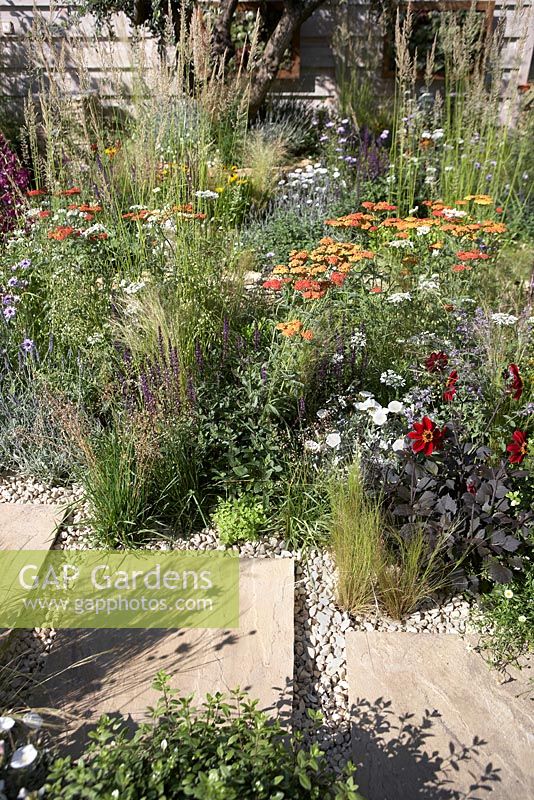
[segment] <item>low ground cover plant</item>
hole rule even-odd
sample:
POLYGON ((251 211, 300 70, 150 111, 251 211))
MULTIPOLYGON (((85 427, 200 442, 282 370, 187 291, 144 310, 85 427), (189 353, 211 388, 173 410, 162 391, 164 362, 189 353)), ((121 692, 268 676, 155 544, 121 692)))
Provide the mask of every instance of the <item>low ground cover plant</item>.
POLYGON ((120 721, 102 718, 82 759, 74 762, 69 758, 56 760, 50 768, 45 786, 45 796, 69 798, 139 798, 187 798, 233 800, 248 798, 283 800, 291 798, 330 798, 334 800, 356 800, 361 799, 349 764, 345 776, 335 778, 327 767, 324 756, 317 745, 305 746, 298 734, 288 735, 278 720, 271 720, 256 708, 258 704, 237 691, 226 697, 219 694, 208 696, 201 707, 195 708, 191 699, 174 696, 169 686, 168 677, 160 674, 154 683, 163 696, 152 711, 150 722, 142 724, 132 736, 120 721))

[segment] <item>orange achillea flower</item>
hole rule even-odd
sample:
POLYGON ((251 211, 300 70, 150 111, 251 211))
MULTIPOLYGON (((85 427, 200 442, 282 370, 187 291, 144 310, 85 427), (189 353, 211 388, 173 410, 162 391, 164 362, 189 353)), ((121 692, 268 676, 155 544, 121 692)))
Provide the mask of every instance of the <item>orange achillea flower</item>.
POLYGON ((346 273, 337 272, 333 272, 330 277, 330 279, 333 284, 337 286, 342 286, 346 279, 346 273))
POLYGON ((456 253, 457 258, 461 261, 474 260, 478 260, 480 259, 485 260, 489 259, 489 254, 479 251, 460 251, 456 253))
POLYGON ((302 321, 295 319, 284 323, 277 323, 276 329, 280 331, 283 336, 290 338, 298 334, 303 339, 307 341, 311 341, 314 335, 312 330, 307 329, 305 330, 302 321))
POLYGON ((362 260, 375 258, 373 251, 363 250, 359 244, 348 242, 338 242, 329 237, 324 237, 319 241, 318 246, 311 250, 291 251, 288 266, 279 264, 273 268, 268 284, 265 288, 272 288, 272 281, 277 280, 277 276, 285 275, 284 281, 292 284, 294 290, 301 293, 303 299, 319 299, 325 296, 327 290, 336 286, 341 286, 345 279, 346 274, 353 269, 355 264, 362 260))
POLYGON ((270 289, 274 291, 280 291, 283 285, 283 281, 280 279, 275 278, 264 281, 263 288, 270 289))
POLYGON ((370 201, 366 201, 361 204, 364 209, 371 211, 393 211, 397 209, 397 206, 388 203, 384 201, 380 201, 375 203, 370 201))
POLYGON ((38 215, 39 219, 46 219, 50 217, 51 215, 51 211, 49 210, 41 210, 38 215))
POLYGON ((60 226, 55 229, 48 232, 47 237, 54 240, 59 241, 63 241, 68 238, 72 235, 77 235, 80 233, 70 226, 60 226))
POLYGON ((26 191, 26 196, 29 197, 36 197, 43 196, 47 194, 47 191, 43 189, 32 189, 34 190, 30 190, 26 191))
POLYGON ((88 213, 93 214, 98 213, 103 211, 102 207, 98 205, 95 205, 81 204, 78 208, 79 211, 88 213))
POLYGON ((370 293, 372 293, 377 294, 382 292, 382 287, 377 285, 376 285, 370 289, 370 293))
POLYGON ((122 219, 137 221, 143 220, 150 215, 151 212, 147 209, 140 209, 139 211, 131 212, 124 213, 121 215, 122 219))
POLYGON ((459 263, 452 266, 452 271, 455 272, 469 271, 473 269, 470 265, 463 263, 459 263))
POLYGON ((357 227, 365 230, 370 228, 371 223, 375 221, 375 217, 370 214, 366 214, 362 212, 353 212, 353 213, 334 219, 329 219, 325 221, 325 224, 335 227, 341 227, 346 228, 353 227, 357 227))
POLYGON ((59 196, 65 196, 65 197, 77 195, 81 194, 81 189, 75 186, 68 189, 61 191, 56 194, 59 196))

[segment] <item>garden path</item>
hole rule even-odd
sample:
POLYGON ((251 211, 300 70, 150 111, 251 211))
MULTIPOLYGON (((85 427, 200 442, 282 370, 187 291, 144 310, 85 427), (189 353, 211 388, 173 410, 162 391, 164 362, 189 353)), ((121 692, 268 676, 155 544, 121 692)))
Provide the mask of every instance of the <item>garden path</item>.
POLYGON ((526 669, 507 682, 480 657, 471 646, 475 641, 447 634, 369 633, 350 631, 347 636, 347 666, 352 727, 353 758, 359 766, 357 775, 361 793, 369 800, 450 800, 461 797, 470 799, 493 796, 499 800, 525 800, 534 796, 534 774, 532 767, 534 728, 531 669, 526 669), (479 747, 472 748, 475 736, 482 740, 479 747))
POLYGON ((62 741, 76 752, 78 743, 103 713, 122 715, 134 723, 143 719, 147 707, 155 704, 159 694, 151 687, 156 673, 163 669, 172 676, 171 685, 182 694, 195 694, 197 699, 218 690, 224 692, 239 687, 259 699, 261 708, 280 712, 288 718, 292 707, 294 616, 294 561, 285 559, 240 559, 240 628, 235 630, 184 629, 176 630, 59 630, 47 661, 36 704, 58 710, 63 721, 62 741))

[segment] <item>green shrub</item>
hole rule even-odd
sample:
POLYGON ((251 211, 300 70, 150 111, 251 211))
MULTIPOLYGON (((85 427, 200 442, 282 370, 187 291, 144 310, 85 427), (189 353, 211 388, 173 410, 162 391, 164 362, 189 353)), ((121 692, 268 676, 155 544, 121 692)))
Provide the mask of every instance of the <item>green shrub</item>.
POLYGON ((262 503, 255 498, 247 495, 243 495, 239 497, 219 502, 213 518, 218 529, 220 541, 228 546, 240 541, 256 540, 260 529, 266 522, 265 514, 262 503))
POLYGON ((232 692, 228 699, 221 695, 207 696, 202 708, 193 708, 191 698, 173 698, 167 676, 160 672, 154 686, 163 692, 162 698, 151 712, 152 720, 140 726, 132 737, 122 722, 103 717, 82 758, 75 762, 68 758, 57 759, 52 766, 45 787, 46 797, 68 800, 140 800, 181 800, 187 798, 202 800, 309 800, 357 800, 361 798, 352 777, 353 768, 348 764, 346 775, 337 779, 329 772, 322 752, 316 744, 305 747, 299 734, 289 736, 277 720, 271 720, 240 692, 232 692))

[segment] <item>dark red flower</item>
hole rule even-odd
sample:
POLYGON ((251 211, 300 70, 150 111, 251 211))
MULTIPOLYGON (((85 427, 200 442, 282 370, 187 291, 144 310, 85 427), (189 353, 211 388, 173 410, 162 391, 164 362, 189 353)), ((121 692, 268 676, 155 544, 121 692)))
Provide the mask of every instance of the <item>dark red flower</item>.
POLYGON ((469 493, 473 495, 476 495, 477 491, 477 489, 475 481, 471 478, 466 482, 466 488, 469 493))
POLYGON ((509 381, 507 386, 507 390, 511 395, 514 400, 520 400, 523 390, 523 382, 517 365, 513 363, 508 365, 507 369, 509 381))
POLYGON ((412 439, 412 448, 415 453, 421 452, 426 456, 432 455, 433 451, 441 449, 446 432, 446 428, 440 430, 432 420, 425 416, 421 422, 414 422, 414 430, 408 433, 408 438, 412 439))
POLYGON ((512 464, 521 464, 528 453, 528 436, 526 432, 517 430, 513 433, 512 442, 509 443, 506 448, 509 454, 509 462, 512 464))
POLYGON ((451 402, 456 394, 457 391, 456 386, 458 379, 458 374, 456 370, 452 370, 449 375, 447 381, 446 388, 443 394, 443 399, 447 402, 451 402))
POLYGON ((425 366, 428 372, 444 371, 447 366, 449 360, 447 355, 442 351, 437 352, 432 352, 429 357, 425 361, 425 366))

